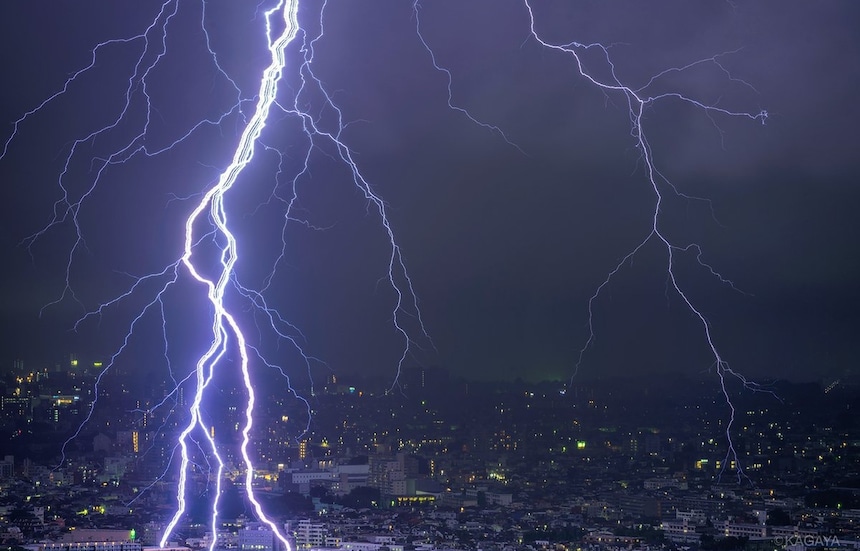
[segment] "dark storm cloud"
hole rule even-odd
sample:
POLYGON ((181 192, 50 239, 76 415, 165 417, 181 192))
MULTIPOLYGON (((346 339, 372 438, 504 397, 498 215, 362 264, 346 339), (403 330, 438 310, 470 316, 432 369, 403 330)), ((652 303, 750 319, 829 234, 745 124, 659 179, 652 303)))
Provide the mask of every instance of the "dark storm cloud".
MULTIPOLYGON (((850 97, 858 82, 858 67, 851 61, 860 45, 847 20, 857 20, 857 8, 843 3, 822 9, 798 3, 749 7, 713 5, 707 13, 689 4, 566 4, 537 21, 555 41, 612 42, 619 75, 639 84, 665 68, 736 50, 719 58, 721 65, 748 84, 726 81, 724 72, 707 63, 684 74, 670 74, 653 88, 655 92, 676 89, 728 109, 767 109, 771 115, 765 127, 746 119, 708 118, 686 105, 669 102, 653 106, 644 119, 658 166, 682 192, 710 199, 712 207, 698 202, 673 201, 680 214, 666 213, 671 235, 681 246, 695 239, 706 245, 704 257, 748 294, 732 296, 699 271, 685 270, 685 284, 717 321, 715 330, 737 364, 762 374, 806 377, 824 367, 815 358, 826 352, 829 373, 844 371, 850 363, 838 338, 857 326, 858 264, 851 252, 860 236, 854 218, 858 198, 851 174, 856 168, 856 102, 850 97), (734 318, 724 302, 743 313, 734 318)), ((482 7, 469 4, 452 17, 428 6, 422 13, 426 33, 441 61, 454 72, 454 101, 500 126, 527 153, 523 157, 488 139, 461 117, 418 106, 440 104, 425 89, 444 94, 445 77, 431 72, 405 94, 401 80, 394 95, 376 89, 368 101, 382 103, 391 113, 413 113, 408 124, 395 128, 397 117, 376 125, 386 129, 385 149, 373 150, 373 141, 359 142, 365 157, 379 155, 380 174, 394 173, 397 186, 378 180, 397 205, 410 209, 404 235, 417 241, 407 249, 421 251, 411 262, 423 275, 424 298, 436 326, 454 341, 464 369, 483 361, 509 373, 536 368, 548 348, 564 373, 584 337, 585 301, 616 261, 647 234, 652 196, 641 171, 623 112, 623 98, 598 93, 573 76, 566 59, 526 44, 521 12, 499 10, 489 25, 482 7), (542 313, 531 316, 523 303, 542 313)), ((622 342, 638 342, 640 357, 684 363, 684 356, 706 362, 695 323, 661 303, 663 281, 636 280, 622 273, 598 310, 598 317, 618 326, 622 342), (647 318, 669 318, 667 325, 647 324, 647 318)), ((659 271, 664 255, 636 259, 636 263, 659 271)), ((600 327, 599 343, 614 342, 611 327, 600 327)), ((608 363, 635 363, 622 355, 608 363)))
MULTIPOLYGON (((422 28, 440 63, 453 70, 453 102, 501 129, 522 151, 447 107, 447 77, 434 70, 416 35, 410 3, 365 4, 329 2, 325 38, 316 45, 316 68, 351 124, 344 134, 368 179, 386 200, 438 351, 421 357, 468 376, 568 377, 586 336, 587 301, 610 269, 648 234, 654 197, 631 135, 624 97, 599 91, 575 74, 570 59, 529 42, 526 14, 520 2, 426 3, 421 12, 422 28)), ((858 351, 852 337, 860 327, 857 204, 857 90, 860 83, 858 9, 853 3, 762 2, 755 5, 560 1, 535 4, 537 29, 551 42, 611 43, 618 76, 636 87, 664 69, 732 51, 718 60, 738 82, 710 63, 667 75, 652 87, 653 94, 675 89, 727 109, 770 112, 766 126, 745 118, 707 117, 691 106, 669 101, 650 106, 644 119, 657 167, 682 192, 711 202, 666 199, 663 227, 676 244, 702 243, 705 259, 747 294, 736 293, 696 266, 690 254, 677 258, 680 281, 711 318, 718 344, 735 367, 759 376, 814 377, 844 375, 858 351)), ((300 201, 309 222, 326 230, 295 229, 288 236, 289 256, 273 292, 308 337, 309 346, 336 369, 389 372, 399 344, 390 329, 390 296, 377 285, 387 256, 378 226, 343 173, 320 156, 300 188, 300 201)), ((236 120, 150 165, 141 161, 114 171, 115 183, 93 200, 91 248, 74 274, 84 296, 105 299, 126 281, 116 270, 140 272, 175 253, 170 232, 187 204, 170 198, 195 193, 216 174, 236 120), (103 256, 130 237, 145 238, 110 260, 103 256), (123 202, 137 206, 130 212, 113 208, 123 202)), ((710 365, 700 326, 675 297, 666 298, 665 253, 652 244, 618 275, 595 304, 597 339, 580 372, 703 370, 710 365)), ((58 106, 51 117, 33 122, 16 157, 2 161, 4 246, 16 264, 4 287, 4 324, 25 315, 32 301, 32 320, 56 285, 65 249, 50 242, 37 246, 35 264, 14 244, 45 222, 55 194, 56 156, 74 135, 64 131, 87 120, 87 112, 64 113, 58 106)), ((14 120, 85 62, 92 41, 129 33, 134 17, 117 12, 99 22, 70 8, 61 26, 16 5, 6 8, 21 25, 3 37, 10 55, 6 72, 20 85, 3 90, 3 120, 14 120)), ((260 45, 237 34, 254 30, 250 19, 233 35, 222 25, 212 38, 225 67, 250 96, 260 45)), ((254 240, 246 250, 269 255, 245 272, 256 277, 281 248, 276 215, 264 209, 239 221, 247 232, 273 222, 274 232, 254 240)), ((162 113, 163 120, 177 122, 225 99, 214 94, 162 113)), ((257 186, 241 208, 250 213, 266 196, 274 161, 252 173, 257 186)), ((209 90, 218 76, 182 69, 195 58, 164 70, 209 90)), ((267 138, 284 141, 289 159, 299 159, 299 141, 288 139, 297 126, 287 121, 267 138)), ((91 109, 115 78, 119 55, 101 67, 102 89, 83 99, 91 109)), ((599 53, 592 49, 583 60, 601 74, 599 53)), ((213 11, 212 17, 241 22, 244 16, 213 11)), ((171 44, 193 43, 193 32, 171 44)))

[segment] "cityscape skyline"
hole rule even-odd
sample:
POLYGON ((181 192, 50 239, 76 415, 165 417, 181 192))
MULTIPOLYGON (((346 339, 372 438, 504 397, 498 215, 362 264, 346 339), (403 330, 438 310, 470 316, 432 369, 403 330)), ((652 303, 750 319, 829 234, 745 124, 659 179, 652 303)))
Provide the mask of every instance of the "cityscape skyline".
MULTIPOLYGON (((599 545, 599 549, 659 544, 673 550, 691 546, 704 550, 717 541, 726 549, 780 548, 809 541, 805 546, 852 550, 860 540, 856 522, 860 504, 856 482, 858 386, 781 383, 773 387, 780 400, 739 393, 735 442, 745 475, 738 477, 726 459, 724 438, 718 437, 726 421, 726 406, 708 381, 632 380, 620 385, 605 381, 571 387, 562 383, 454 385, 439 373, 405 380, 409 394, 371 393, 333 382, 317 390, 314 420, 307 433, 298 435, 277 402, 277 390, 270 386, 253 450, 258 460, 253 480, 272 515, 298 548, 379 551, 378 544, 412 545, 425 551, 513 546, 538 551, 544 540, 562 546, 599 545), (408 528, 441 516, 458 523, 429 533, 411 533, 408 528)), ((87 551, 120 551, 112 546, 124 541, 154 547, 165 526, 162 509, 173 504, 177 470, 165 468, 181 420, 166 411, 131 411, 120 419, 103 410, 67 449, 64 463, 56 465, 56 437, 74 429, 91 394, 77 403, 43 393, 76 384, 89 393, 86 377, 54 372, 42 377, 4 377, 0 409, 0 430, 16 429, 0 465, 0 545, 25 545, 33 551, 69 551, 63 546, 89 544, 87 551)), ((239 457, 227 454, 218 527, 205 523, 214 485, 211 471, 196 469, 188 512, 174 546, 206 549, 217 531, 220 550, 272 534, 242 534, 242 530, 267 530, 255 523, 253 510, 237 489, 244 473, 239 457)), ((99 391, 113 408, 129 409, 133 374, 115 374, 99 391)), ((236 437, 231 419, 214 420, 214 434, 226 444, 236 437)), ((150 401, 170 391, 170 381, 163 381, 137 393, 150 401)))

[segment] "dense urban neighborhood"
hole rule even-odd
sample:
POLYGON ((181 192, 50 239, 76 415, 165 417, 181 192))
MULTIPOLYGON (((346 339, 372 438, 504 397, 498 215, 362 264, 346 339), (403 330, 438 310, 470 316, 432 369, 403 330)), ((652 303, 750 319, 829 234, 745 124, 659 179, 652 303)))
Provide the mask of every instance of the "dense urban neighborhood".
MULTIPOLYGON (((347 382, 331 376, 302 400, 273 391, 260 396, 251 448, 255 466, 251 486, 267 513, 298 548, 373 551, 572 549, 860 549, 860 440, 857 429, 858 388, 835 381, 824 384, 775 383, 752 390, 730 380, 726 395, 710 378, 640 378, 563 382, 466 382, 439 368, 405 370, 396 382, 357 378, 347 382)), ((3 378, 2 427, 7 450, 0 466, 0 537, 4 546, 43 551, 133 551, 156 544, 177 507, 177 433, 187 421, 179 417, 184 389, 117 369, 95 386, 100 363, 72 360, 66 365, 30 371, 19 361, 3 378)), ((260 522, 244 491, 246 469, 239 453, 222 457, 226 469, 218 501, 217 528, 210 523, 216 486, 212 466, 200 460, 189 483, 191 499, 169 546, 244 550, 277 549, 283 545, 269 526, 260 522)), ((222 442, 236 442, 243 410, 229 406, 235 396, 225 393, 221 417, 212 419, 211 434, 222 442)))

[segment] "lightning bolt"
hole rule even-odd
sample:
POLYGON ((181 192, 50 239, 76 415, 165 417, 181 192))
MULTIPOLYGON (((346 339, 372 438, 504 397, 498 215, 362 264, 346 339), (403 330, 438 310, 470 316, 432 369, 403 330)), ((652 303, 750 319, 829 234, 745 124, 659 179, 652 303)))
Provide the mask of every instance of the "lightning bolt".
POLYGON ((729 418, 726 425, 727 451, 721 469, 725 470, 733 459, 739 483, 745 476, 732 437, 736 411, 726 384, 726 377, 734 377, 750 390, 762 390, 759 386, 731 368, 720 352, 713 336, 711 324, 701 309, 694 304, 676 274, 675 258, 678 254, 690 251, 696 252, 696 261, 722 282, 734 287, 731 281, 724 278, 701 258, 701 248, 698 244, 676 245, 661 228, 661 216, 665 186, 672 192, 680 194, 669 179, 662 175, 656 167, 654 155, 645 130, 643 115, 646 108, 655 103, 666 100, 681 101, 705 112, 709 116, 716 115, 747 118, 764 124, 769 114, 764 110, 753 112, 731 110, 705 103, 677 92, 651 94, 649 89, 657 80, 671 72, 681 72, 699 64, 710 63, 716 66, 730 78, 752 88, 748 83, 736 79, 720 64, 717 56, 695 62, 683 67, 667 69, 654 76, 641 87, 634 88, 619 79, 607 46, 598 43, 586 44, 575 42, 559 44, 543 39, 536 29, 534 11, 528 0, 523 1, 528 14, 530 37, 544 48, 569 57, 578 75, 604 92, 622 95, 627 104, 631 133, 644 164, 648 182, 654 194, 650 232, 613 267, 588 300, 588 337, 579 352, 573 376, 580 368, 585 354, 594 341, 594 304, 616 274, 638 254, 650 242, 657 241, 665 251, 666 259, 665 271, 669 287, 701 324, 705 341, 713 360, 712 365, 719 380, 720 388, 729 410, 729 418), (585 68, 580 52, 596 48, 603 56, 610 79, 599 78, 585 68))
MULTIPOLYGON (((402 367, 417 344, 416 333, 432 347, 421 315, 416 293, 388 215, 388 207, 367 181, 343 135, 348 123, 314 71, 314 46, 324 35, 325 1, 319 6, 318 32, 313 36, 298 24, 299 0, 281 0, 261 13, 269 61, 261 76, 254 102, 243 98, 238 84, 225 73, 211 45, 206 23, 206 1, 200 3, 200 26, 215 69, 236 93, 235 103, 218 115, 201 121, 159 148, 151 145, 153 106, 149 80, 168 53, 168 30, 180 13, 179 0, 165 0, 143 33, 100 43, 92 50, 91 62, 68 78, 60 89, 16 120, 0 154, 4 160, 23 124, 65 94, 98 65, 99 56, 109 48, 143 44, 128 78, 122 107, 111 122, 73 141, 58 179, 61 197, 55 202, 50 222, 23 242, 29 247, 57 225, 71 223, 76 237, 67 255, 64 290, 49 306, 69 299, 84 305, 71 286, 74 261, 86 247, 79 215, 107 171, 138 156, 153 157, 170 152, 204 127, 219 127, 232 117, 242 121, 242 129, 229 163, 200 195, 182 200, 196 202, 185 220, 181 256, 166 267, 143 276, 134 276, 131 288, 83 315, 75 327, 140 293, 150 297, 132 321, 122 343, 98 375, 96 386, 126 350, 137 325, 150 310, 162 318, 165 356, 167 361, 167 324, 164 304, 170 292, 187 277, 204 290, 209 310, 208 345, 191 368, 175 377, 176 389, 193 382, 194 394, 187 412, 188 418, 176 439, 179 472, 175 511, 162 534, 160 545, 166 547, 188 509, 189 480, 195 468, 194 450, 202 454, 215 487, 210 519, 213 535, 217 533, 221 485, 226 466, 223 448, 209 432, 206 407, 214 379, 235 358, 245 397, 240 446, 245 494, 259 520, 268 526, 287 550, 292 549, 288 539, 266 513, 254 490, 254 460, 250 453, 256 397, 251 371, 255 358, 265 367, 281 368, 265 359, 243 330, 233 300, 242 299, 263 317, 278 337, 294 344, 309 367, 317 359, 304 352, 292 326, 263 297, 287 251, 285 234, 288 223, 311 225, 294 211, 299 185, 309 172, 312 152, 319 151, 346 165, 353 183, 380 221, 388 247, 387 265, 383 279, 394 293, 391 322, 402 343, 392 390, 402 367), (274 112, 299 120, 306 149, 300 168, 286 182, 287 196, 273 190, 271 199, 285 205, 281 251, 260 289, 243 284, 235 272, 241 249, 228 217, 228 195, 251 162, 266 152, 278 157, 278 179, 285 170, 284 152, 263 142, 263 133, 274 112), (114 140, 137 109, 145 122, 107 155, 92 157, 92 178, 77 193, 68 182, 76 160, 98 140, 114 140), (300 81, 288 99, 279 98, 279 87, 288 68, 300 81), (296 67, 289 67, 287 49, 298 43, 301 59, 296 67), (324 104, 316 115, 309 112, 316 97, 324 104)), ((608 95, 622 97, 630 120, 631 137, 639 152, 653 197, 650 227, 639 243, 614 265, 588 301, 588 335, 574 366, 578 370, 595 339, 594 310, 601 294, 614 278, 647 244, 657 242, 665 253, 667 285, 699 322, 731 417, 725 431, 729 443, 724 468, 733 458, 740 479, 743 473, 731 440, 735 411, 725 381, 732 376, 754 391, 761 388, 731 368, 719 351, 708 317, 690 298, 676 272, 676 256, 693 253, 697 262, 723 283, 732 284, 702 259, 702 250, 696 243, 679 244, 670 239, 660 223, 665 193, 681 194, 659 170, 645 130, 644 110, 658 102, 681 101, 702 111, 708 116, 742 117, 765 123, 767 111, 747 112, 705 103, 677 92, 650 93, 653 84, 670 72, 683 71, 702 64, 712 64, 736 82, 717 56, 656 74, 641 87, 626 84, 618 77, 607 45, 572 42, 560 45, 544 39, 537 30, 532 5, 523 0, 530 38, 546 50, 569 58, 576 74, 608 95), (593 48, 602 54, 609 79, 587 70, 580 55, 593 48)), ((440 63, 422 32, 419 1, 413 3, 417 36, 429 55, 432 67, 447 76, 448 106, 520 150, 500 127, 480 120, 454 102, 454 74, 440 63)), ((96 404, 95 399, 75 436, 91 418, 96 404)), ((168 398, 151 409, 164 407, 168 398)))
POLYGON ((214 548, 217 541, 218 500, 224 464, 218 452, 218 447, 203 423, 200 409, 206 390, 218 363, 226 352, 230 339, 235 339, 235 346, 239 353, 241 374, 247 396, 244 426, 242 430, 241 454, 245 465, 245 484, 246 494, 259 520, 268 525, 287 550, 291 550, 291 544, 272 520, 267 517, 253 490, 254 465, 248 451, 255 403, 255 390, 250 378, 248 345, 239 324, 225 306, 225 296, 238 256, 237 242, 228 225, 227 214, 224 204, 226 194, 234 185, 239 175, 254 157, 255 149, 277 95, 278 83, 286 64, 285 49, 295 38, 299 28, 297 18, 298 0, 282 2, 265 12, 265 22, 271 60, 262 77, 256 106, 241 136, 231 162, 221 174, 216 185, 206 192, 186 221, 184 251, 181 261, 193 278, 206 286, 208 299, 213 307, 212 330, 213 339, 210 347, 199 359, 196 366, 196 391, 190 411, 191 419, 180 435, 181 459, 177 509, 162 536, 160 546, 165 547, 186 509, 185 495, 190 462, 188 447, 189 434, 197 427, 201 429, 218 464, 215 475, 216 487, 212 516, 213 539, 210 549, 214 548), (193 261, 194 244, 197 240, 195 225, 204 213, 208 214, 218 231, 226 240, 226 246, 221 250, 220 272, 214 281, 203 275, 193 261), (275 16, 284 29, 273 38, 273 22, 275 16))
MULTIPOLYGON (((252 358, 256 357, 263 366, 278 370, 290 383, 284 368, 264 358, 260 349, 250 344, 230 303, 233 291, 265 319, 273 332, 296 348, 308 367, 319 359, 305 353, 295 334, 299 331, 267 303, 264 293, 273 282, 279 264, 285 257, 287 224, 298 223, 313 227, 294 213, 300 181, 309 174, 312 153, 318 150, 346 165, 354 184, 378 216, 390 249, 383 279, 393 291, 392 324, 403 343, 391 389, 396 389, 401 369, 417 342, 410 336, 414 328, 432 346, 418 307, 418 300, 384 203, 364 177, 342 135, 347 123, 313 69, 315 43, 323 37, 326 2, 319 6, 318 34, 312 36, 298 25, 298 0, 281 0, 261 13, 269 61, 260 78, 254 106, 248 113, 238 85, 223 69, 211 44, 206 21, 206 2, 200 2, 200 26, 214 67, 236 93, 235 105, 215 117, 201 121, 162 147, 151 146, 154 109, 150 79, 168 53, 168 30, 181 14, 178 0, 165 0, 147 27, 135 36, 101 42, 91 51, 91 63, 69 76, 63 87, 14 122, 11 136, 4 142, 0 160, 6 156, 22 125, 61 97, 98 66, 100 57, 111 47, 143 44, 127 83, 124 104, 112 122, 73 141, 58 180, 61 198, 55 202, 53 215, 48 224, 22 242, 29 248, 59 224, 72 223, 76 238, 68 253, 63 292, 43 309, 70 299, 83 306, 71 283, 75 259, 87 248, 79 215, 111 167, 125 163, 136 156, 153 157, 167 153, 206 126, 220 126, 230 117, 239 116, 244 124, 230 161, 210 186, 201 194, 185 220, 182 256, 161 270, 142 276, 132 276, 133 284, 125 291, 84 314, 75 324, 75 330, 92 318, 101 319, 108 310, 139 295, 151 296, 132 320, 120 346, 96 377, 94 396, 83 422, 62 447, 64 463, 66 447, 92 419, 103 379, 127 350, 138 325, 149 312, 157 312, 162 321, 164 357, 176 388, 158 404, 134 413, 145 414, 177 404, 182 385, 193 382, 194 394, 186 413, 188 418, 175 440, 179 466, 175 510, 161 537, 160 546, 167 546, 189 507, 189 481, 196 468, 205 470, 214 487, 209 524, 215 537, 209 549, 216 547, 221 486, 226 466, 223 447, 211 433, 206 409, 215 377, 236 357, 245 397, 240 449, 245 495, 258 519, 270 528, 285 549, 292 549, 288 538, 267 515, 254 490, 254 460, 249 449, 253 432, 256 394, 251 374, 252 358), (235 272, 240 256, 239 242, 228 219, 227 196, 250 163, 263 151, 275 154, 279 159, 277 179, 285 173, 285 154, 260 139, 273 109, 299 120, 307 144, 301 167, 287 183, 288 197, 281 196, 276 187, 270 199, 284 203, 284 222, 281 251, 259 291, 243 284, 235 272), (175 375, 169 358, 166 307, 169 292, 187 276, 204 289, 211 312, 208 348, 199 356, 192 371, 175 375), (93 159, 94 175, 82 191, 76 192, 69 183, 76 159, 98 139, 113 138, 130 120, 136 109, 142 109, 144 123, 109 154, 93 159), (287 50, 300 41, 300 61, 292 70, 302 82, 289 101, 278 101, 279 87, 288 64, 287 50), (307 111, 317 95, 323 98, 323 108, 335 112, 334 122, 327 124, 307 111), (193 458, 195 452, 203 457, 203 465, 193 458)), ((310 403, 289 386, 291 394, 306 405, 310 419, 310 403)))
MULTIPOLYGON (((683 66, 666 69, 653 76, 643 85, 637 87, 624 83, 619 77, 608 46, 600 43, 555 43, 542 37, 536 28, 535 13, 529 0, 522 0, 528 22, 528 37, 545 49, 568 58, 578 76, 607 95, 621 96, 626 104, 630 125, 630 133, 645 169, 646 180, 653 193, 650 228, 644 237, 612 267, 587 301, 587 336, 577 355, 571 380, 576 376, 595 340, 595 304, 617 274, 639 254, 646 245, 656 241, 665 252, 667 288, 672 290, 701 326, 705 343, 713 361, 712 367, 718 379, 721 392, 729 412, 725 430, 727 446, 719 477, 733 462, 739 483, 747 478, 734 445, 732 432, 737 412, 727 386, 727 378, 738 380, 746 389, 759 392, 773 393, 732 368, 720 352, 713 334, 711 323, 701 308, 697 306, 686 291, 676 272, 676 257, 685 253, 694 253, 696 262, 720 282, 737 290, 732 282, 724 277, 702 258, 702 248, 696 243, 678 244, 669 238, 661 226, 664 196, 667 191, 686 199, 710 202, 703 198, 689 196, 680 192, 669 179, 658 170, 653 150, 649 142, 643 116, 647 108, 659 102, 674 100, 685 103, 701 111, 714 122, 713 116, 745 118, 764 124, 769 116, 766 110, 748 111, 727 109, 714 104, 708 104, 678 92, 650 93, 653 85, 668 74, 684 72, 698 66, 709 64, 717 68, 731 81, 757 92, 749 83, 733 76, 720 62, 720 58, 736 51, 699 60, 683 66), (588 50, 597 50, 602 60, 603 77, 586 68, 581 55, 588 50)), ((463 107, 453 102, 453 73, 441 64, 422 32, 420 12, 422 5, 420 0, 414 0, 413 12, 419 39, 429 55, 434 68, 446 76, 448 106, 475 124, 498 134, 509 144, 523 151, 507 137, 499 126, 480 120, 463 107)))

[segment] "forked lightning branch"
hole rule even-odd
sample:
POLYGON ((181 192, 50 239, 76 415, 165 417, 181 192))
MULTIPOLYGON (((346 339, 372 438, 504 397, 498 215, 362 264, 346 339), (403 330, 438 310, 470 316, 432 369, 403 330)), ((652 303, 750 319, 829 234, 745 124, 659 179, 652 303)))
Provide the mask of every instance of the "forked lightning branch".
MULTIPOLYGON (((190 477, 203 468, 213 486, 209 523, 212 533, 218 535, 219 499, 226 468, 223 445, 211 435, 207 411, 218 403, 211 394, 214 382, 224 370, 234 370, 241 381, 244 400, 240 438, 243 490, 257 520, 269 526, 287 550, 291 545, 281 526, 267 515, 254 487, 255 460, 250 450, 257 396, 251 371, 276 367, 286 374, 297 366, 278 366, 248 341, 248 332, 260 330, 243 326, 241 312, 248 308, 259 312, 274 334, 296 346, 307 364, 316 360, 303 352, 285 316, 268 306, 266 291, 278 281, 271 276, 257 289, 246 286, 236 278, 236 263, 248 259, 254 249, 235 232, 229 203, 239 194, 246 169, 272 148, 260 140, 266 128, 289 120, 300 124, 293 141, 305 149, 288 180, 295 193, 296 183, 310 171, 311 151, 325 148, 331 160, 346 167, 349 178, 382 228, 387 252, 384 281, 395 299, 390 305, 392 330, 400 342, 397 362, 391 366, 392 388, 396 390, 398 373, 419 342, 431 343, 420 312, 418 298, 384 200, 375 191, 345 137, 346 121, 334 98, 314 71, 315 63, 334 62, 315 58, 315 47, 329 36, 324 32, 326 13, 338 5, 290 0, 262 6, 252 21, 266 46, 267 64, 260 74, 256 90, 238 92, 239 100, 219 116, 199 122, 165 146, 154 148, 146 142, 158 110, 152 84, 162 64, 176 53, 169 48, 181 12, 192 7, 177 0, 166 0, 140 28, 139 33, 94 44, 89 64, 72 73, 55 91, 17 119, 0 158, 8 155, 20 129, 78 89, 106 57, 134 44, 137 54, 129 56, 130 77, 119 110, 110 114, 107 125, 71 138, 64 167, 57 180, 60 193, 46 226, 25 242, 30 245, 58 228, 72 228, 73 243, 67 255, 66 284, 56 302, 78 299, 69 276, 87 247, 82 221, 87 203, 113 168, 134 159, 148 159, 164 155, 195 135, 201 128, 221 125, 230 117, 241 119, 239 135, 216 180, 190 200, 184 226, 174 237, 183 252, 173 262, 140 276, 122 293, 88 309, 80 322, 110 317, 113 308, 130 301, 144 305, 129 327, 125 338, 104 366, 98 381, 123 357, 143 316, 164 310, 170 291, 183 280, 193 279, 207 321, 207 340, 191 369, 185 370, 176 385, 189 384, 194 390, 185 412, 186 421, 176 440, 172 468, 178 471, 175 506, 159 542, 167 547, 188 510, 190 477), (86 156, 86 145, 120 129, 137 125, 107 156, 87 160, 94 166, 84 187, 70 185, 71 169, 86 156), (318 114, 324 110, 336 114, 325 125, 318 114), (286 75, 301 86, 284 86, 286 75), (314 24, 303 28, 300 15, 314 24), (143 123, 132 115, 143 112, 143 123)), ((766 111, 725 108, 679 92, 652 91, 665 75, 706 67, 726 76, 726 82, 740 82, 722 66, 718 55, 659 72, 641 87, 626 83, 616 72, 610 49, 600 44, 575 42, 556 43, 542 37, 538 13, 544 6, 523 0, 510 5, 520 13, 523 36, 544 49, 547 56, 560 56, 583 84, 601 90, 611 101, 626 107, 630 125, 629 146, 636 148, 645 171, 642 183, 649 191, 652 201, 641 206, 652 222, 635 247, 606 270, 606 277, 582 308, 589 335, 570 365, 578 370, 595 337, 593 318, 600 297, 614 277, 652 244, 662 251, 667 291, 680 301, 698 323, 703 346, 709 350, 713 369, 726 401, 726 465, 735 464, 739 480, 744 474, 732 441, 735 413, 725 382, 730 377, 755 390, 755 385, 733 370, 721 353, 709 320, 691 297, 677 271, 678 256, 694 254, 700 263, 718 281, 731 284, 702 259, 699 245, 677 243, 662 229, 666 195, 679 193, 659 169, 659 154, 651 147, 646 109, 657 103, 683 103, 711 118, 737 118, 764 123, 766 111), (588 52, 599 52, 604 64, 597 73, 587 70, 582 57, 588 52)), ((527 155, 505 131, 505 121, 483 121, 459 103, 453 87, 457 76, 439 60, 427 35, 422 10, 429 7, 413 2, 414 36, 426 53, 427 78, 447 80, 447 106, 494 138, 509 143, 511 155, 527 155)), ((219 72, 221 85, 238 91, 236 81, 220 66, 219 53, 210 45, 208 30, 215 23, 207 19, 206 2, 194 5, 210 62, 219 72)), ((284 203, 283 222, 295 221, 294 195, 284 203)), ((287 253, 285 246, 277 257, 279 263, 287 253)))

